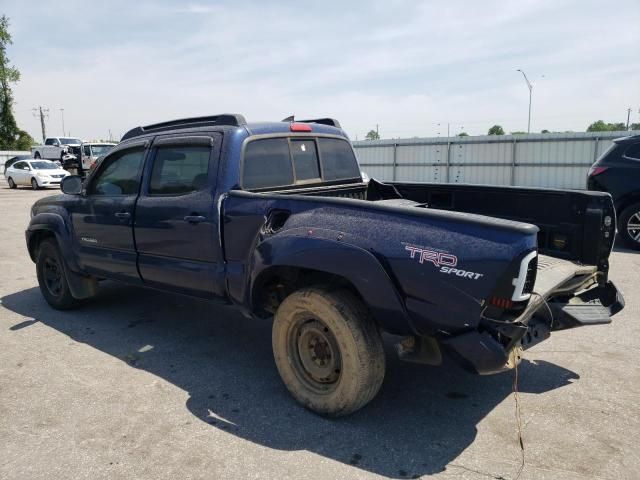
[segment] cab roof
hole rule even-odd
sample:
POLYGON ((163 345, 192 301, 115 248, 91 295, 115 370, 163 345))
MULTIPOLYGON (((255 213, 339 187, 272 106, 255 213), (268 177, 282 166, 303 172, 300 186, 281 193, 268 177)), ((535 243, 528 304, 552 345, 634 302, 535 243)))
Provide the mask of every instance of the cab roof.
POLYGON ((209 127, 244 128, 252 135, 275 133, 283 133, 291 131, 304 131, 294 129, 297 124, 308 124, 311 129, 305 131, 346 136, 337 120, 330 118, 324 118, 304 120, 296 120, 293 115, 278 122, 256 122, 248 123, 243 115, 239 114, 226 114, 181 119, 143 126, 135 127, 123 135, 121 141, 149 134, 186 129, 209 127))

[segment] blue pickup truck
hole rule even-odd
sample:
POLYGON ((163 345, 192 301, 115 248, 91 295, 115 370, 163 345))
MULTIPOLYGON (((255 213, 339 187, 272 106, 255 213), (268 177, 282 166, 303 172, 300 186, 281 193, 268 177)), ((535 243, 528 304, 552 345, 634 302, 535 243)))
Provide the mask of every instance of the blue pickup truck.
POLYGON ((75 175, 63 179, 62 194, 41 199, 33 205, 26 240, 44 298, 55 309, 69 309, 95 295, 103 278, 235 305, 247 316, 273 322, 272 343, 276 365, 287 389, 304 406, 323 415, 340 416, 359 410, 377 394, 386 371, 382 332, 395 335, 401 359, 438 366, 445 352, 479 375, 501 372, 517 365, 524 350, 549 337, 551 331, 611 322, 611 316, 623 308, 624 300, 608 277, 608 258, 614 242, 616 219, 611 197, 605 193, 485 186, 363 181, 352 146, 338 122, 332 118, 248 124, 242 115, 226 114, 156 124, 132 129, 84 181, 75 175))

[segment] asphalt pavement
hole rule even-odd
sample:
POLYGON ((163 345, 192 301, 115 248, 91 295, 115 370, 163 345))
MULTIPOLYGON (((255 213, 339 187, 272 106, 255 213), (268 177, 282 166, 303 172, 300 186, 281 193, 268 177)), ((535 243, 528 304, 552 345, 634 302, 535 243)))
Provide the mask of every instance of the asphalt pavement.
MULTIPOLYGON (((514 479, 521 463, 511 373, 486 377, 470 375, 448 360, 439 368, 400 362, 395 356, 392 337, 387 338, 387 374, 380 394, 366 408, 347 418, 329 420, 304 410, 291 399, 279 378, 271 354, 271 322, 246 319, 232 308, 108 282, 103 283, 98 297, 74 311, 60 312, 49 308, 39 292, 34 267, 25 248, 24 235, 32 202, 57 191, 10 190, 0 182, 1 227, 0 300, 0 479, 286 479, 419 478, 514 479)), ((638 305, 640 300, 640 253, 617 248, 611 259, 611 277, 624 292, 628 306, 610 324, 554 333, 550 339, 528 351, 518 371, 525 455, 524 479, 640 479, 640 382, 638 305)))

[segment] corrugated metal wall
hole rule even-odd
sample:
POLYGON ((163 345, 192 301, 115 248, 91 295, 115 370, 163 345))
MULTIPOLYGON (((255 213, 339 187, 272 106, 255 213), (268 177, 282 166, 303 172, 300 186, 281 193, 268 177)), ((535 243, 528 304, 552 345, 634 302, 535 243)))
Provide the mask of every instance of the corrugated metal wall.
MULTIPOLYGON (((6 160, 9 158, 19 155, 31 155, 31 151, 0 151, 0 167, 3 167, 6 160)), ((4 171, 4 167, 0 170, 4 171)))
POLYGON ((371 177, 383 180, 488 184, 580 189, 584 188, 588 169, 598 156, 611 145, 613 139, 632 134, 640 134, 636 132, 624 132, 562 133, 519 135, 405 139, 354 142, 354 146, 361 168, 371 177))

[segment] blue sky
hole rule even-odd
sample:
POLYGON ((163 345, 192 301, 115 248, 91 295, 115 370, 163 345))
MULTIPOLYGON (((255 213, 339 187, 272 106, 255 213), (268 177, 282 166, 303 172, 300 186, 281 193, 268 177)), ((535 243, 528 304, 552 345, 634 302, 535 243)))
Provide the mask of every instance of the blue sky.
POLYGON ((243 113, 249 120, 279 120, 293 113, 300 117, 331 116, 339 119, 352 138, 361 138, 378 123, 382 138, 445 135, 448 122, 452 133, 484 134, 492 124, 502 124, 506 131, 527 130, 528 90, 517 68, 523 68, 534 83, 532 130, 583 130, 593 120, 626 121, 626 109, 632 107, 632 121, 640 122, 640 1, 620 0, 613 4, 600 1, 457 1, 275 2, 255 1, 186 2, 116 1, 108 2, 64 0, 40 2, 0 0, 0 12, 10 16, 14 44, 7 54, 22 73, 22 80, 14 87, 16 116, 20 126, 39 139, 39 123, 30 110, 39 104, 49 108, 48 134, 62 133, 60 108, 64 108, 65 125, 72 135, 88 139, 119 135, 134 126, 182 117, 229 112, 243 113))

